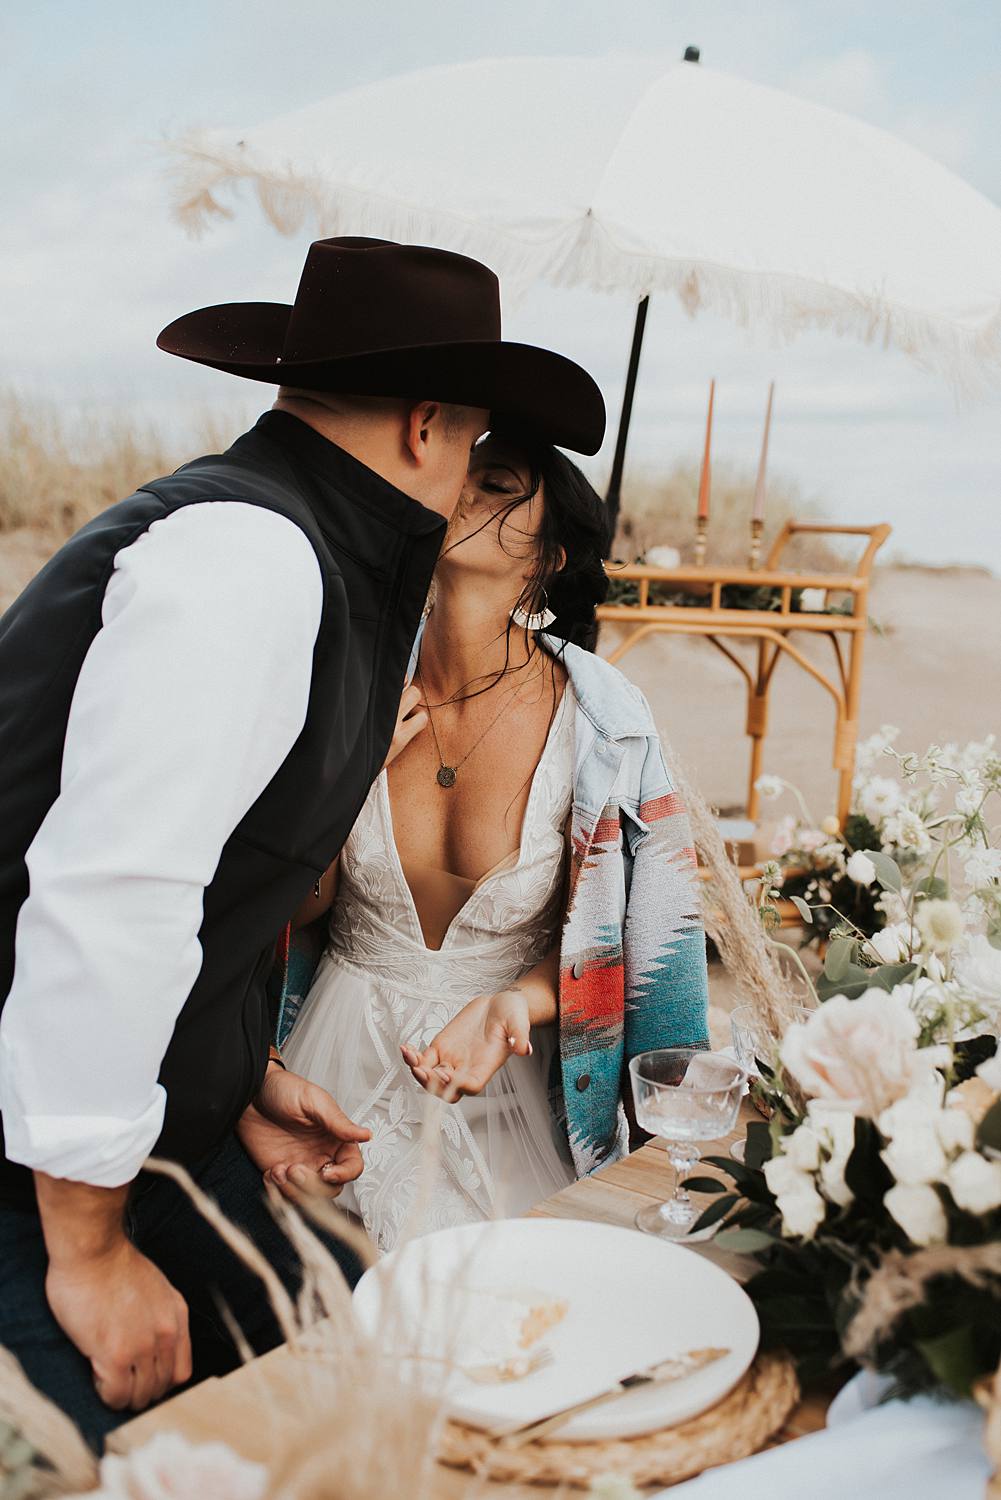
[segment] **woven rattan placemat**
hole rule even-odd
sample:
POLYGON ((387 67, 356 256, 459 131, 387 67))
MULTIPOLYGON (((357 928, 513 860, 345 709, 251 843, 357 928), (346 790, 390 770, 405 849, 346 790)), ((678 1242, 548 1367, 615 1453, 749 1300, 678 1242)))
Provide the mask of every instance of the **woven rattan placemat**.
POLYGON ((617 1473, 639 1485, 670 1484, 692 1477, 708 1468, 752 1455, 779 1431, 799 1399, 799 1387, 791 1361, 782 1354, 761 1354, 732 1392, 714 1407, 677 1426, 635 1438, 586 1443, 547 1441, 510 1449, 482 1432, 454 1422, 446 1423, 437 1457, 445 1464, 473 1470, 484 1477, 505 1482, 569 1484, 586 1489, 596 1476, 617 1473))

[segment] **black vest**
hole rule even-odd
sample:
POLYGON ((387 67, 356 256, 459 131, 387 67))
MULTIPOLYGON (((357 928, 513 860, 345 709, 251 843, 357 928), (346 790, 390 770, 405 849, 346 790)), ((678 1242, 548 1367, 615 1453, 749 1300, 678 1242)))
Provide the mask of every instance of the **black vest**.
MULTIPOLYGON (((248 502, 285 515, 304 531, 320 563, 324 595, 305 726, 281 767, 224 845, 216 874, 205 891, 201 970, 176 1023, 159 1075, 167 1095, 166 1119, 156 1151, 184 1162, 194 1162, 225 1137, 261 1084, 274 1024, 264 992, 278 938, 293 912, 341 848, 389 748, 410 652, 444 531, 444 521, 289 414, 270 412, 224 454, 198 460, 114 506, 83 528, 54 556, 0 621, 0 1009, 13 981, 16 919, 29 890, 25 854, 59 789, 65 731, 76 681, 88 648, 101 626, 102 603, 116 553, 136 540, 153 522, 187 505, 220 500, 248 502)), ((22 1197, 31 1187, 30 1173, 5 1159, 0 1121, 0 1198, 22 1197)), ((199 775, 195 764, 181 774, 199 775)))

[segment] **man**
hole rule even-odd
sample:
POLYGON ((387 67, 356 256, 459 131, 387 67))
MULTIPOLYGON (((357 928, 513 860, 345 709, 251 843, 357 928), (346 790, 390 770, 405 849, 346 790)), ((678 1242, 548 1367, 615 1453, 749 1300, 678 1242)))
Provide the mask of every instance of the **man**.
MULTIPOLYGON (((311 246, 294 305, 235 304, 199 310, 170 325, 157 342, 170 353, 280 387, 277 405, 229 450, 153 482, 85 527, 52 558, 0 624, 0 1340, 96 1444, 114 1424, 188 1380, 230 1368, 237 1360, 217 1304, 224 1302, 259 1352, 279 1338, 262 1292, 169 1182, 141 1170, 150 1153, 182 1161, 295 1288, 299 1269, 262 1203, 262 1174, 288 1191, 337 1191, 361 1171, 361 1131, 324 1091, 286 1072, 276 1054, 265 988, 278 934, 338 851, 391 745, 408 657, 447 519, 459 496, 470 450, 494 411, 581 451, 597 451, 605 425, 601 397, 587 373, 554 353, 501 341, 497 279, 479 263, 444 251, 341 238, 311 246)), ((397 747, 421 725, 403 722, 397 747)))

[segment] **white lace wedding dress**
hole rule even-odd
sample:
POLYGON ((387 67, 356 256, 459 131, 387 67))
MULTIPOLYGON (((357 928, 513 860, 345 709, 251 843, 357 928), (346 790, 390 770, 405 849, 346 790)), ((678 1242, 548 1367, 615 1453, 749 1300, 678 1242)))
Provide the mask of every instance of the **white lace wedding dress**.
POLYGON ((391 1249, 405 1228, 417 1232, 519 1213, 574 1180, 568 1145, 554 1126, 547 1100, 547 1076, 556 1039, 554 1026, 533 1033, 533 1056, 509 1058, 480 1095, 428 1112, 428 1097, 400 1058, 401 1043, 422 1050, 471 998, 509 988, 549 951, 559 931, 566 848, 564 832, 572 797, 574 702, 568 682, 530 787, 519 850, 480 880, 452 920, 439 950, 428 949, 396 847, 385 771, 378 777, 342 852, 338 890, 327 946, 284 1053, 290 1068, 325 1087, 352 1118, 371 1129, 363 1174, 339 1199, 342 1206, 357 1213, 380 1248, 391 1249), (437 1115, 440 1122, 439 1156, 432 1181, 420 1182, 424 1121, 437 1115))

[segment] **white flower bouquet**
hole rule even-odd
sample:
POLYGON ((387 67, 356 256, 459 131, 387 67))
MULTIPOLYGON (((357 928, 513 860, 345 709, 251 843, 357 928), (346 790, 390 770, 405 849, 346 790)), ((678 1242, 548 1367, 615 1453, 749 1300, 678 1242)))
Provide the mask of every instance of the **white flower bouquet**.
MULTIPOLYGON (((854 1360, 894 1377, 898 1392, 912 1393, 939 1386, 964 1395, 1001 1361, 1001 1066, 996 1029, 1001 986, 981 1006, 961 999, 957 980, 920 975, 892 988, 870 986, 853 998, 838 993, 784 1032, 775 1058, 758 1060, 762 1076, 755 1086, 771 1115, 770 1123, 750 1125, 744 1163, 708 1158, 734 1182, 732 1191, 710 1177, 690 1180, 687 1186, 718 1195, 695 1227, 722 1220, 720 1246, 752 1253, 760 1266, 746 1287, 760 1313, 765 1345, 787 1347, 798 1357, 805 1379, 854 1360)), ((920 927, 930 952, 935 952, 936 914, 926 911, 920 927)))

